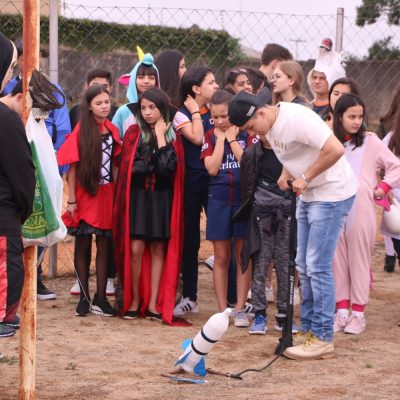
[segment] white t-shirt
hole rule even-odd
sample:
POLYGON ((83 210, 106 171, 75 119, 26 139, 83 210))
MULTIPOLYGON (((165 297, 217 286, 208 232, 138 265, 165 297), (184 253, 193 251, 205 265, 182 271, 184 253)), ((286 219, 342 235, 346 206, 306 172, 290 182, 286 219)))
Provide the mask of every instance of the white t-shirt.
MULTIPOLYGON (((332 132, 325 122, 313 111, 299 104, 280 102, 279 107, 279 113, 276 121, 267 135, 269 141, 278 159, 293 177, 298 178, 305 172, 310 165, 314 163, 319 156, 322 148, 332 132)), ((307 190, 301 197, 304 202, 323 201, 341 201, 347 199, 356 194, 358 182, 347 160, 342 156, 334 165, 313 179, 310 183, 307 190)))

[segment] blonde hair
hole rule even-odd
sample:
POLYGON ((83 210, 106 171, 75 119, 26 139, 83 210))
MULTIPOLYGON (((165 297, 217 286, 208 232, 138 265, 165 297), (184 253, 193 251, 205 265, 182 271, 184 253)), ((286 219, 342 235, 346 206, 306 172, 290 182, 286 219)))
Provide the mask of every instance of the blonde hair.
MULTIPOLYGON (((282 71, 282 73, 289 77, 289 79, 293 79, 294 81, 292 88, 293 94, 297 96, 301 95, 304 80, 304 76, 302 68, 298 62, 289 60, 291 61, 285 61, 278 63, 277 67, 282 71)), ((280 93, 273 93, 272 105, 274 105, 281 101, 282 101, 282 97, 280 93)))

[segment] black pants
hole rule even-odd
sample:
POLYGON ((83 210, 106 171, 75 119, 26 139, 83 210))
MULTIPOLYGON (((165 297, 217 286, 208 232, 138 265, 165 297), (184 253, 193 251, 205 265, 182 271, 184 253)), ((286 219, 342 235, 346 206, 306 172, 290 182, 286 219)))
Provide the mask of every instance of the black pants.
MULTIPOLYGON (((107 278, 115 279, 116 275, 116 270, 114 254, 114 248, 113 243, 111 240, 111 245, 109 246, 108 257, 108 261, 107 278)), ((42 282, 42 277, 43 271, 41 263, 40 263, 37 268, 37 282, 42 282)), ((40 246, 38 246, 38 260, 44 249, 44 247, 40 246)))
POLYGON ((20 236, 12 236, 10 237, 0 236, 0 321, 12 321, 15 317, 19 305, 24 279, 24 268, 22 255, 23 249, 22 240, 20 236))

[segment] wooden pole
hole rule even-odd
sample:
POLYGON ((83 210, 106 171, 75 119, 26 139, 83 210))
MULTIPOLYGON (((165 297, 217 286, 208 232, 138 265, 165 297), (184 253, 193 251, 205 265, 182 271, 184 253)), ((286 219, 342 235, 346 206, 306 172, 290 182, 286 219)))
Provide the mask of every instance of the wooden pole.
MULTIPOLYGON (((19 400, 33 400, 35 396, 36 330, 36 303, 37 281, 37 248, 35 246, 25 248, 24 254, 25 276, 20 306, 21 327, 20 330, 20 366, 19 389, 19 400)), ((23 80, 24 103, 23 118, 25 124, 27 122, 31 106, 30 95, 29 97, 28 86, 33 70, 38 69, 39 65, 40 29, 40 0, 24 0, 23 5, 23 45, 24 57, 23 80)))

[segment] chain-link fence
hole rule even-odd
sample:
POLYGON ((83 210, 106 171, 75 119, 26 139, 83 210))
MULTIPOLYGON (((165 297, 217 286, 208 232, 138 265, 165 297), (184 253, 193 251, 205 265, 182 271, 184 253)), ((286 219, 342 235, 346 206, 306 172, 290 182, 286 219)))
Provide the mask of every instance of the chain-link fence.
MULTIPOLYGON (((137 61, 136 45, 140 45, 145 51, 154 54, 163 49, 178 48, 184 55, 188 66, 202 64, 211 65, 220 82, 225 70, 239 64, 258 66, 262 49, 266 43, 275 42, 287 47, 302 64, 305 74, 311 69, 322 37, 336 38, 337 15, 288 15, 241 11, 221 11, 201 9, 133 7, 90 7, 70 1, 59 2, 58 23, 59 40, 58 59, 59 82, 72 103, 80 97, 87 71, 96 67, 111 70, 114 78, 130 71, 137 61)), ((389 26, 384 21, 358 28, 355 19, 347 17, 345 11, 342 35, 343 41, 343 50, 349 57, 346 74, 359 82, 372 121, 376 121, 388 107, 394 87, 400 82, 400 49, 400 30, 399 26, 389 26)), ((0 30, 14 41, 22 36, 22 1, 0 1, 0 30)), ((41 1, 41 48, 49 49, 49 0, 41 1)), ((115 84, 113 96, 120 102, 124 102, 126 88, 115 84)), ((49 66, 46 53, 42 66, 45 70, 49 66)))
MULTIPOLYGON (((225 70, 237 64, 257 65, 264 45, 269 42, 279 43, 290 49, 296 59, 304 62, 315 58, 322 37, 336 38, 336 15, 287 15, 256 12, 174 8, 124 7, 91 7, 64 1, 59 3, 59 83, 73 102, 80 96, 86 72, 91 68, 100 66, 111 70, 115 78, 131 70, 136 61, 135 49, 138 44, 146 51, 157 53, 160 49, 175 48, 184 53, 188 65, 207 64, 211 66, 220 80, 225 70)), ((355 78, 363 89, 363 94, 373 119, 380 115, 390 99, 391 90, 400 80, 399 54, 391 51, 391 47, 400 47, 400 27, 387 25, 384 21, 362 27, 356 26, 355 19, 344 16, 343 49, 349 57, 347 69, 348 76, 355 78)), ((22 1, 0 1, 1 30, 14 40, 22 35, 21 13, 22 1)), ((43 47, 48 47, 49 20, 49 0, 42 1, 41 39, 43 47)), ((119 103, 124 101, 124 88, 117 85, 114 94, 119 103)), ((312 62, 304 64, 305 72, 312 67, 312 62)))

